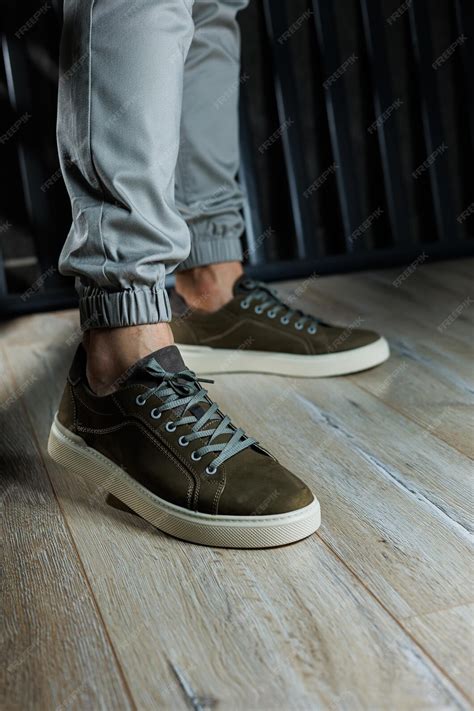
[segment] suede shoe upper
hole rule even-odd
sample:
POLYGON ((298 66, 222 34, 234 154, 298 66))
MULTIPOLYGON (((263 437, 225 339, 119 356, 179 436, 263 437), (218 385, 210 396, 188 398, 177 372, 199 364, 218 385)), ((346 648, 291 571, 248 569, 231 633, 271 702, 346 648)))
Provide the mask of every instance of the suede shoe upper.
POLYGON ((87 444, 117 464, 134 479, 159 497, 179 506, 204 513, 239 516, 269 515, 289 512, 311 504, 315 497, 301 480, 282 466, 254 440, 232 424, 207 395, 194 373, 187 370, 176 347, 172 346, 156 352, 138 362, 130 371, 112 394, 100 397, 94 394, 86 382, 86 354, 80 346, 72 365, 58 413, 60 423, 83 439, 87 444))
MULTIPOLYGON (((368 330, 332 326, 287 305, 281 301, 274 290, 265 284, 242 277, 236 282, 233 299, 218 311, 209 314, 195 310, 181 308, 181 313, 174 314, 171 326, 176 342, 180 344, 205 346, 228 349, 243 349, 305 355, 317 355, 342 352, 371 344, 379 339, 378 334, 368 330)), ((175 295, 172 300, 175 310, 178 310, 179 298, 175 295)))

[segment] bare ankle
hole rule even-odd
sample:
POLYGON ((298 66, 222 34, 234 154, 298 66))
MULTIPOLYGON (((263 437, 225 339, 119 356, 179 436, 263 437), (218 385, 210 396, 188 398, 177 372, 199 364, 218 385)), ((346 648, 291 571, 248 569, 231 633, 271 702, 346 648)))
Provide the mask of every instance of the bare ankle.
POLYGON ((194 268, 177 273, 176 278, 176 290, 190 308, 211 313, 221 308, 233 298, 233 287, 236 281, 243 273, 243 268, 241 262, 233 261, 231 262, 223 262, 194 268))
POLYGON ((136 361, 155 351, 170 345, 174 343, 172 332, 168 323, 159 323, 108 329, 92 329, 84 334, 83 343, 87 353, 87 376, 89 384, 93 391, 99 395, 106 395, 117 389, 124 374, 136 361))

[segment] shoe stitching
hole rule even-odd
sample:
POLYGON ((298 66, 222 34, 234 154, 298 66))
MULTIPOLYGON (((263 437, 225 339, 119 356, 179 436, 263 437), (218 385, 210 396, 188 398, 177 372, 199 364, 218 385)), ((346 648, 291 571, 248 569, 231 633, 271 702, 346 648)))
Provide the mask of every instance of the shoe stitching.
MULTIPOLYGON (((108 465, 113 464, 125 474, 130 481, 128 483, 140 493, 148 498, 155 504, 154 498, 160 498, 160 506, 165 509, 171 512, 169 513, 174 513, 170 505, 164 500, 148 491, 145 487, 137 482, 126 472, 113 462, 103 455, 99 451, 85 445, 80 445, 61 431, 62 436, 75 446, 87 449, 90 454, 108 465)), ((284 516, 295 518, 305 508, 314 504, 315 498, 311 503, 304 507, 284 514, 279 514, 272 516, 259 517, 264 518, 265 522, 278 521, 284 516)), ((244 518, 249 519, 254 517, 246 516, 229 516, 229 520, 238 521, 244 518)))
MULTIPOLYGON (((201 343, 204 344, 209 344, 226 336, 231 334, 240 327, 244 325, 256 325, 256 322, 247 318, 238 321, 226 330, 214 336, 206 337, 202 338, 201 343)), ((290 332, 286 332, 285 335, 292 340, 304 346, 306 354, 311 355, 311 348, 305 339, 290 332)), ((264 323, 259 322, 257 325, 263 329, 275 333, 281 334, 281 330, 277 327, 264 323)))
MULTIPOLYGON (((176 449, 172 441, 166 440, 167 444, 178 459, 184 466, 188 467, 195 477, 195 490, 193 498, 197 506, 201 488, 201 479, 204 475, 202 474, 182 457, 181 452, 176 449)), ((124 417, 128 417, 120 402, 112 394, 112 398, 124 417)), ((140 414, 135 414, 134 416, 147 427, 149 423, 140 414)), ((121 391, 135 387, 133 385, 122 388, 121 391)), ((225 468, 222 467, 222 473, 225 479, 225 468)), ((160 432, 158 430, 155 435, 160 436, 160 432)))
MULTIPOLYGON (((180 461, 176 462, 164 445, 160 442, 154 439, 141 422, 138 422, 126 420, 126 421, 110 428, 105 429, 99 429, 89 428, 79 425, 78 429, 80 432, 98 435, 116 431, 129 425, 137 424, 144 434, 149 438, 151 442, 167 456, 168 460, 172 461, 185 476, 189 483, 186 498, 189 509, 190 507, 192 495, 195 485, 193 478, 180 461)), ((94 449, 92 446, 90 449, 94 449)))
POLYGON ((73 426, 74 430, 77 430, 78 421, 77 416, 77 412, 76 395, 73 387, 70 383, 69 386, 69 390, 71 398, 73 405, 73 426))
MULTIPOLYGON (((189 462, 182 457, 181 453, 175 446, 173 442, 165 438, 166 443, 182 464, 187 467, 189 462)), ((149 421, 140 414, 134 413, 132 416, 137 420, 143 424, 148 432, 149 421)), ((113 396, 113 400, 125 418, 130 418, 130 416, 122 407, 119 401, 113 396)), ((198 480, 200 474, 193 466, 189 465, 189 469, 191 470, 198 480)), ((160 429, 157 428, 154 432, 156 437, 161 440, 162 439, 160 429)))
POLYGON ((219 514, 218 513, 218 508, 221 496, 225 488, 227 481, 226 473, 224 470, 224 474, 222 480, 219 485, 216 491, 213 501, 213 507, 215 515, 219 514))
MULTIPOLYGON (((172 442, 165 440, 170 449, 175 455, 181 465, 185 467, 188 467, 193 477, 193 481, 192 485, 194 489, 194 498, 200 490, 200 475, 198 471, 181 458, 181 453, 176 450, 172 442)), ((135 414, 134 416, 141 425, 148 437, 153 441, 154 441, 148 431, 149 424, 141 415, 135 414)), ((125 411, 121 404, 113 394, 111 398, 125 418, 129 417, 125 411)), ((160 432, 155 430, 155 435, 160 440, 160 432)), ((128 386, 122 390, 134 388, 132 386, 128 386)))
POLYGON ((106 417, 110 417, 115 415, 118 413, 109 413, 99 412, 93 408, 87 403, 82 400, 80 396, 76 393, 76 397, 79 402, 88 410, 93 413, 100 416, 106 417))

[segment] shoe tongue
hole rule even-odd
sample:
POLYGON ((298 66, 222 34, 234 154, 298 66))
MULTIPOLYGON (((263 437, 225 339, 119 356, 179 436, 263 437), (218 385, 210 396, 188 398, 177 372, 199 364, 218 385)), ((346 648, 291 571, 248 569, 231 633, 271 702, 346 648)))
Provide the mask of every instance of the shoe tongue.
POLYGON ((146 369, 147 363, 153 359, 159 363, 163 369, 169 372, 178 372, 187 368, 178 349, 174 344, 163 348, 151 353, 139 360, 132 366, 124 379, 124 383, 129 384, 129 383, 138 382, 147 384, 156 385, 156 378, 153 378, 146 369))
MULTIPOLYGON (((162 368, 169 372, 178 372, 187 369, 180 352, 176 346, 172 345, 158 350, 137 361, 133 366, 130 373, 124 382, 125 384, 136 383, 144 384, 154 388, 160 381, 152 377, 145 367, 150 360, 156 360, 162 368)), ((204 413, 206 408, 199 404, 192 407, 190 411, 196 418, 200 418, 204 413)))
POLYGON ((158 350, 153 353, 144 360, 146 361, 153 358, 166 370, 170 372, 177 372, 186 369, 186 366, 183 360, 180 352, 176 345, 171 345, 158 350))

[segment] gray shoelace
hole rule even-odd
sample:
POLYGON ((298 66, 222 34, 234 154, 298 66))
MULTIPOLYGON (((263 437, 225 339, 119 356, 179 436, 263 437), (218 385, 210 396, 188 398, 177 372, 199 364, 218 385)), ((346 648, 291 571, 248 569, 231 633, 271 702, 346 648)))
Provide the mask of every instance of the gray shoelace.
POLYGON ((262 282, 250 280, 245 280, 242 284, 243 288, 248 289, 249 293, 241 302, 241 307, 245 309, 249 308, 253 302, 258 302, 254 309, 257 314, 263 314, 266 310, 268 318, 276 318, 280 313, 280 322, 285 325, 289 324, 291 320, 295 317, 297 318, 294 325, 297 330, 303 330, 306 326, 308 333, 313 334, 317 332, 317 326, 320 321, 314 317, 305 313, 300 310, 291 308, 282 301, 275 290, 262 282))
POLYGON ((163 412, 180 409, 178 419, 167 423, 166 427, 170 432, 183 425, 192 425, 191 432, 179 438, 179 445, 186 446, 197 439, 207 439, 207 443, 194 450, 190 457, 196 462, 209 452, 220 453, 205 470, 207 474, 214 475, 220 465, 241 451, 257 443, 255 439, 247 436, 243 430, 232 425, 230 418, 219 411, 218 405, 210 400, 205 389, 200 386, 200 382, 214 382, 210 380, 198 378, 195 373, 187 369, 177 372, 168 372, 153 358, 147 362, 144 369, 149 375, 159 378, 161 382, 138 396, 136 401, 138 405, 145 405, 150 396, 157 395, 164 401, 152 409, 150 415, 157 420, 163 412), (215 441, 223 435, 228 435, 228 441, 224 442, 215 441), (193 414, 193 409, 199 416, 193 414))

